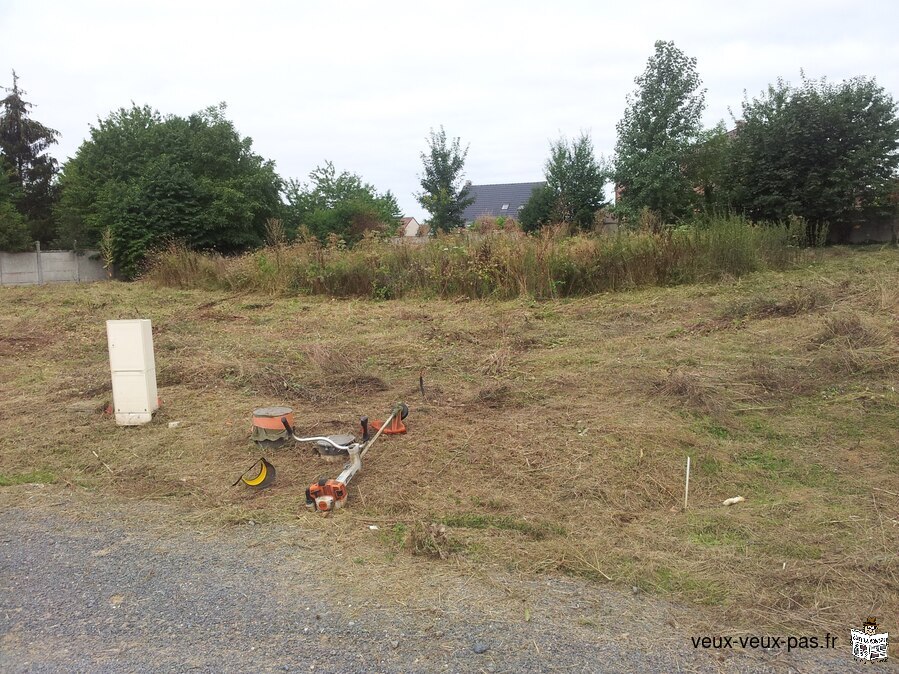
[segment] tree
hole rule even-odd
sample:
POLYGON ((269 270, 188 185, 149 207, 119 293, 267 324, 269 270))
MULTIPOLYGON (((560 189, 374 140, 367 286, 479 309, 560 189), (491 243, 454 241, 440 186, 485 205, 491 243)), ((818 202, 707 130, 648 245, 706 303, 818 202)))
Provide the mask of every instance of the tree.
POLYGON ((75 156, 64 165, 60 179, 61 195, 57 211, 63 242, 77 239, 80 245, 96 245, 105 234, 114 262, 125 277, 135 277, 148 250, 168 239, 178 239, 194 249, 214 249, 224 253, 238 252, 262 243, 267 219, 281 215, 280 182, 272 163, 252 152, 252 139, 242 138, 224 114, 226 107, 222 104, 185 117, 165 116, 147 106, 118 110, 90 130, 90 138, 82 144, 75 156))
POLYGON ((852 79, 836 84, 808 79, 803 74, 801 86, 793 87, 781 79, 757 98, 743 100, 742 115, 734 140, 731 172, 735 203, 751 217, 760 220, 783 220, 792 215, 801 216, 814 225, 847 223, 872 210, 889 210, 889 194, 893 188, 899 159, 899 121, 896 102, 876 81, 863 78, 852 79))
POLYGON ((593 225, 596 211, 605 206, 604 188, 606 181, 606 173, 595 157, 592 142, 588 134, 583 133, 570 143, 563 137, 551 144, 550 157, 546 164, 545 171, 547 186, 555 198, 553 216, 556 221, 570 223, 581 229, 590 229, 593 225))
POLYGON ((469 196, 470 190, 468 185, 464 183, 463 169, 468 150, 468 146, 462 151, 459 136, 450 143, 442 126, 439 131, 431 130, 428 140, 429 151, 421 154, 424 170, 424 174, 419 178, 423 191, 416 195, 417 200, 431 215, 429 222, 432 232, 441 231, 446 232, 465 225, 463 213, 466 208, 474 202, 474 198, 469 196))
POLYGON ((12 70, 13 87, 4 89, 8 94, 0 103, 0 155, 6 158, 14 191, 12 202, 29 229, 31 238, 48 244, 55 236, 52 214, 52 209, 56 196, 54 181, 57 171, 57 161, 45 152, 56 140, 58 132, 29 117, 33 105, 22 98, 27 93, 18 87, 18 75, 12 70))
POLYGON ((16 207, 13 198, 14 191, 12 181, 10 180, 11 170, 5 162, 4 158, 0 155, 0 251, 16 252, 28 249, 32 241, 28 227, 23 217, 16 207))
POLYGON ((519 215, 523 230, 530 232, 553 222, 569 223, 581 229, 590 229, 593 225, 596 212, 606 205, 604 190, 608 172, 595 157, 592 142, 588 134, 582 133, 578 138, 570 142, 564 138, 550 143, 550 156, 545 165, 545 185, 534 190, 519 215))
POLYGON ((705 91, 696 69, 696 59, 688 57, 671 42, 656 41, 654 55, 649 58, 645 72, 634 80, 638 89, 628 97, 628 106, 617 126, 618 137, 616 146, 615 175, 620 195, 618 208, 626 217, 634 217, 642 208, 649 208, 668 220, 686 217, 691 213, 696 193, 684 169, 687 151, 700 134, 705 91))
POLYGON ((733 210, 733 187, 730 172, 732 158, 733 134, 728 132, 723 122, 710 129, 702 131, 694 144, 688 148, 684 164, 684 172, 696 194, 695 206, 707 214, 722 214, 733 210))
POLYGON ((379 194, 373 185, 363 182, 360 176, 344 171, 338 174, 332 162, 326 161, 325 165, 318 167, 309 174, 310 184, 302 184, 294 180, 289 181, 285 192, 288 203, 286 217, 288 229, 293 232, 304 225, 321 240, 333 233, 350 243, 360 240, 366 231, 380 231, 393 234, 402 215, 394 195, 389 190, 379 194))
POLYGON ((522 229, 526 232, 532 232, 552 223, 557 201, 557 197, 553 189, 545 184, 534 189, 529 199, 518 214, 522 229))

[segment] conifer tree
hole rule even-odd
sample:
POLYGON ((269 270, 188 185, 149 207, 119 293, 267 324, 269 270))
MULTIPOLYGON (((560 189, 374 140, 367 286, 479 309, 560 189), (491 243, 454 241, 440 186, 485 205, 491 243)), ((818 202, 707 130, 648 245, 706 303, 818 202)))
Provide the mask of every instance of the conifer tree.
POLYGON ((24 99, 26 92, 19 87, 17 74, 12 70, 12 87, 4 88, 7 94, 0 102, 0 153, 5 161, 13 191, 13 203, 29 227, 33 239, 48 243, 55 237, 52 210, 56 195, 55 178, 58 168, 57 161, 47 153, 48 148, 55 143, 59 132, 44 125, 31 117, 32 104, 24 99))

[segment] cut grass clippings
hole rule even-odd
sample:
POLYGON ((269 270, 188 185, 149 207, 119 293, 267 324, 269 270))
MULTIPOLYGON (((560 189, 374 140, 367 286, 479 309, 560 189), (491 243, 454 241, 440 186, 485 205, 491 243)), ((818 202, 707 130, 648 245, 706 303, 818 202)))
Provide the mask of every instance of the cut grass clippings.
POLYGON ((47 481, 108 496, 179 503, 186 522, 245 523, 303 519, 304 526, 323 540, 339 540, 348 560, 382 556, 393 563, 458 564, 473 571, 498 565, 522 574, 563 573, 702 605, 733 629, 837 633, 866 615, 894 615, 898 608, 899 490, 899 252, 889 248, 834 249, 797 267, 674 287, 653 287, 561 300, 466 301, 417 298, 389 301, 261 294, 250 286, 215 290, 167 288, 145 282, 0 288, 0 472, 4 484, 47 481), (277 485, 260 493, 229 485, 261 452, 248 441, 253 408, 287 403, 302 433, 325 434, 356 429, 359 415, 382 416, 400 398, 409 404, 408 435, 380 439, 351 485, 349 506, 327 519, 304 510, 304 489, 313 480, 340 470, 303 446, 268 453, 278 470, 277 485), (162 409, 148 426, 121 429, 101 411, 111 397, 104 319, 152 318, 162 409), (683 512, 684 461, 692 457, 689 509, 683 512), (746 501, 726 508, 721 501, 739 494, 746 501))

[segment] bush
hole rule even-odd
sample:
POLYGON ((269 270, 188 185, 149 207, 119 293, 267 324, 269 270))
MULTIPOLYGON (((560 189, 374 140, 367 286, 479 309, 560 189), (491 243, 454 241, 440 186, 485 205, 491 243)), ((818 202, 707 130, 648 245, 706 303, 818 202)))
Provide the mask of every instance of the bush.
POLYGON ((188 116, 163 116, 148 107, 121 109, 90 129, 90 136, 66 164, 60 178, 61 198, 56 212, 60 222, 60 243, 67 245, 96 246, 105 236, 109 255, 122 276, 130 279, 139 273, 148 251, 175 237, 193 248, 233 253, 261 245, 266 221, 283 210, 279 195, 281 182, 274 170, 274 164, 251 152, 251 140, 240 136, 232 123, 224 117, 224 105, 188 116))
POLYGON ((481 216, 476 219, 470 228, 474 232, 484 234, 499 232, 513 233, 522 231, 521 226, 515 218, 508 216, 481 216))
POLYGON ((0 251, 17 252, 29 249, 32 243, 28 226, 21 215, 10 202, 0 202, 0 251))

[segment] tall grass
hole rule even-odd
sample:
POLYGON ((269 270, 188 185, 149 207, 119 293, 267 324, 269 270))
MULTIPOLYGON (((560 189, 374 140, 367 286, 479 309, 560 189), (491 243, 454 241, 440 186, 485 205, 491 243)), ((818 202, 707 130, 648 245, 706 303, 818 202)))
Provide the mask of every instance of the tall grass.
POLYGON ((784 225, 756 226, 738 217, 725 217, 702 224, 654 233, 623 231, 615 235, 564 235, 557 227, 529 237, 519 233, 460 234, 441 236, 421 245, 400 245, 368 237, 349 250, 335 241, 323 246, 316 241, 272 245, 234 258, 194 252, 174 244, 153 256, 144 278, 165 286, 258 291, 275 294, 319 294, 340 297, 354 296, 387 299, 410 296, 431 297, 510 298, 523 295, 542 299, 581 295, 651 285, 667 285, 717 279, 724 275, 737 276, 761 269, 782 268, 800 260, 806 228, 800 220, 784 225))

